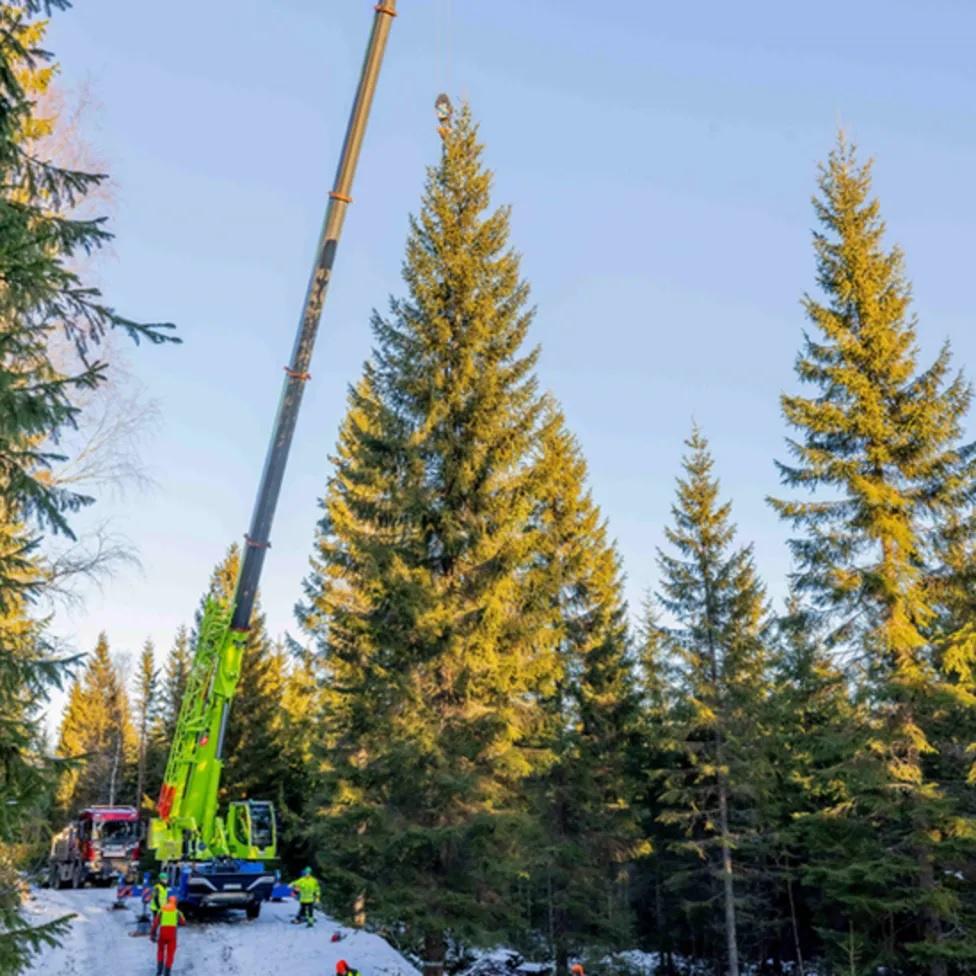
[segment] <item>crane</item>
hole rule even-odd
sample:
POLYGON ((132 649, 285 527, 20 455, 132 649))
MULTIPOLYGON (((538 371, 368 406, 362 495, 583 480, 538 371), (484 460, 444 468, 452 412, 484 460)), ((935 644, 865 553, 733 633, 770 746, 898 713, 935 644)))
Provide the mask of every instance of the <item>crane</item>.
POLYGON ((231 802, 224 816, 218 810, 223 747, 263 564, 270 541, 270 532, 318 330, 362 144, 391 25, 396 13, 396 0, 380 0, 376 5, 370 36, 326 212, 269 443, 233 597, 228 603, 211 597, 206 603, 158 801, 156 817, 150 822, 149 847, 167 870, 182 904, 191 908, 241 907, 254 919, 271 894, 275 876, 264 865, 277 855, 276 820, 271 802, 251 799, 231 802))

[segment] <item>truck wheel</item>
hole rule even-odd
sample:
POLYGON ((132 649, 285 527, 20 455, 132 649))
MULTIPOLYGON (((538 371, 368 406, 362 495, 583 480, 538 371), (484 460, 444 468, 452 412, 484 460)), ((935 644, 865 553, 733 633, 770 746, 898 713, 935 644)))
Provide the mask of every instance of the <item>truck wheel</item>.
POLYGON ((254 901, 248 902, 245 908, 246 916, 249 920, 254 920, 259 917, 261 909, 261 902, 256 900, 252 900, 254 901))
POLYGON ((83 887, 84 880, 82 867, 80 863, 76 863, 72 871, 71 880, 71 887, 74 889, 78 889, 83 887))

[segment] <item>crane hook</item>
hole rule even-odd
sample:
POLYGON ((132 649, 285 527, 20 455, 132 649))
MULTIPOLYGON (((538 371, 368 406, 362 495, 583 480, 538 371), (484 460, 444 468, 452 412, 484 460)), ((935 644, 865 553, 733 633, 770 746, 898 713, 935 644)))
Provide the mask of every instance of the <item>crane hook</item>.
POLYGON ((437 96, 435 103, 435 111, 439 122, 438 131, 442 139, 445 139, 449 131, 453 112, 453 108, 450 99, 446 93, 442 93, 437 96))

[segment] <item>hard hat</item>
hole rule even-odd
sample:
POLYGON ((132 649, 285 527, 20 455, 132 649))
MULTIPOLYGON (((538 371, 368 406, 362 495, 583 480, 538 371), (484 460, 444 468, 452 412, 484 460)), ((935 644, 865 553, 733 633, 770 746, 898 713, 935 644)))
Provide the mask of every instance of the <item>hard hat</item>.
POLYGON ((570 973, 574 976, 584 976, 584 970, 582 964, 577 963, 570 966, 570 973))
POLYGON ((349 969, 348 965, 346 961, 340 958, 336 965, 336 973, 340 976, 345 976, 349 969))
POLYGON ((171 910, 177 908, 177 900, 176 896, 172 895, 168 898, 166 907, 171 910))
POLYGON ((302 872, 303 876, 309 876, 313 873, 311 867, 306 866, 303 870, 302 872))

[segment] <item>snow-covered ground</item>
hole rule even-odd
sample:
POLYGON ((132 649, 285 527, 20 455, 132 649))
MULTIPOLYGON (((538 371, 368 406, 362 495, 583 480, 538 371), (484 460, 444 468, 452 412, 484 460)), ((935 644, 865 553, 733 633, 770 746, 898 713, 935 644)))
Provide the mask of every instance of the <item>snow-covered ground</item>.
MULTIPOLYGON (((297 908, 293 902, 265 904, 259 919, 247 922, 242 913, 230 913, 225 920, 190 924, 180 929, 173 976, 334 976, 336 963, 341 957, 365 976, 419 976, 419 972, 379 936, 346 928, 320 914, 313 929, 289 924, 297 908), (330 941, 336 931, 344 935, 340 942, 330 941)), ((155 947, 147 937, 132 937, 138 905, 131 899, 131 910, 112 910, 113 889, 33 890, 28 913, 37 923, 71 913, 77 915, 61 947, 44 951, 28 972, 34 976, 151 976, 155 973, 155 947)))

